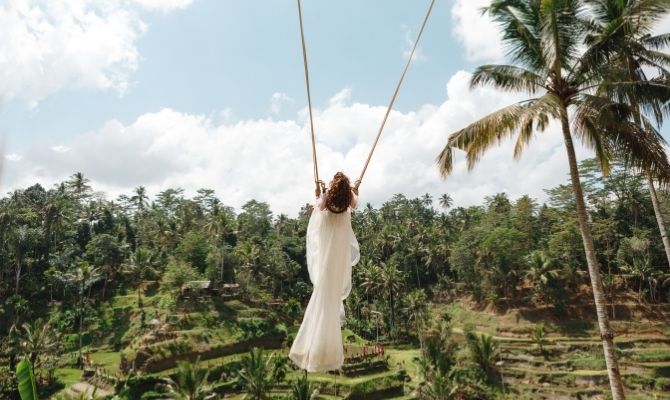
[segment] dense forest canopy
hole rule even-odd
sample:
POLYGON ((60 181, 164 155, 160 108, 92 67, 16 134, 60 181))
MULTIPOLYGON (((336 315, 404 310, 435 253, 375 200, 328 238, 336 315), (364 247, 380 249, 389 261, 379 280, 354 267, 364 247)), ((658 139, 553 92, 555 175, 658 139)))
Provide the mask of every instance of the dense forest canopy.
MULTIPOLYGON (((304 256, 304 237, 310 206, 305 204, 296 218, 273 214, 268 204, 250 199, 238 213, 221 203, 212 190, 202 189, 192 198, 185 198, 181 189, 166 189, 150 199, 143 187, 110 201, 95 193, 80 173, 48 190, 39 185, 12 192, 0 201, 0 222, 2 230, 0 297, 2 301, 1 317, 3 330, 44 315, 48 304, 59 304, 61 330, 75 330, 72 309, 94 319, 92 305, 106 300, 118 292, 135 290, 142 280, 161 280, 164 290, 180 290, 189 281, 200 279, 241 284, 245 291, 272 299, 295 300, 304 305, 311 291, 304 256)), ((502 306, 523 303, 548 303, 560 314, 562 304, 576 294, 585 279, 583 251, 575 219, 572 193, 569 184, 547 189, 546 204, 524 195, 514 200, 503 192, 485 198, 480 206, 460 207, 446 194, 435 200, 428 195, 412 199, 398 193, 378 208, 366 204, 354 213, 353 225, 361 244, 362 261, 354 270, 354 290, 347 304, 352 327, 363 336, 370 336, 375 327, 369 313, 374 310, 384 311, 383 332, 391 336, 411 334, 412 328, 398 315, 407 312, 407 302, 421 290, 431 296, 471 295, 478 300, 502 306)), ((668 271, 650 200, 642 178, 617 164, 610 176, 602 177, 594 160, 585 160, 581 166, 597 250, 609 287, 622 284, 638 292, 641 301, 668 301, 668 271)))

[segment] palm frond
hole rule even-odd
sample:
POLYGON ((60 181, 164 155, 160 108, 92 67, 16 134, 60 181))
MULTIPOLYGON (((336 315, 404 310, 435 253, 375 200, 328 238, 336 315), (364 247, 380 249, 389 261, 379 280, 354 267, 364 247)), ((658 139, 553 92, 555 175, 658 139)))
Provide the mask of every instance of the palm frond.
POLYGON ((488 13, 494 22, 498 24, 502 30, 503 34, 502 40, 506 47, 507 55, 513 60, 529 66, 535 70, 541 71, 545 64, 543 56, 542 46, 537 29, 539 17, 539 5, 535 2, 531 2, 520 0, 494 0, 488 7, 484 8, 485 13, 488 13))
POLYGON ((450 175, 453 170, 453 148, 447 144, 440 153, 436 159, 436 163, 443 178, 445 178, 450 175))
POLYGON ((665 48, 670 47, 670 33, 664 33, 659 35, 646 35, 640 39, 642 43, 644 43, 647 48, 657 50, 661 50, 665 48))
POLYGON ((512 91, 525 92, 532 95, 542 88, 546 89, 544 84, 545 80, 541 76, 534 72, 520 67, 509 65, 484 65, 477 68, 473 74, 470 84, 471 88, 488 85, 507 91, 512 91))
POLYGON ((505 107, 484 117, 461 130, 450 135, 447 145, 440 154, 438 158, 438 164, 443 176, 449 175, 453 167, 453 147, 466 151, 468 169, 472 169, 487 149, 514 135, 521 126, 525 129, 524 137, 517 140, 517 147, 514 155, 520 154, 522 149, 531 140, 534 124, 536 128, 544 128, 549 115, 555 115, 555 103, 550 94, 540 98, 528 100, 505 107))
POLYGON ((583 26, 580 18, 583 13, 581 3, 576 0, 541 0, 540 5, 540 40, 542 44, 543 52, 546 63, 558 76, 562 69, 571 67, 571 61, 577 54, 583 33, 583 26))
POLYGON ((575 135, 581 137, 582 141, 592 146, 598 140, 605 154, 616 154, 623 158, 626 164, 631 168, 649 173, 663 185, 670 185, 670 166, 664 146, 666 142, 660 134, 647 119, 642 116, 642 123, 638 125, 634 121, 635 110, 627 104, 613 102, 605 97, 586 95, 581 95, 577 103, 577 108, 573 121, 575 135), (594 139, 597 135, 600 139, 594 139))
POLYGON ((549 94, 545 94, 536 101, 529 103, 525 114, 520 122, 519 134, 515 143, 514 150, 514 158, 518 160, 521 156, 523 151, 531 140, 535 131, 543 131, 547 126, 550 117, 558 117, 557 111, 559 105, 554 96, 549 94))
POLYGON ((667 109, 662 106, 670 101, 670 80, 662 77, 657 79, 643 79, 631 81, 623 81, 619 82, 615 81, 606 82, 601 85, 599 92, 606 95, 616 103, 634 104, 641 108, 644 113, 653 117, 657 125, 662 125, 664 118, 669 115, 667 109))

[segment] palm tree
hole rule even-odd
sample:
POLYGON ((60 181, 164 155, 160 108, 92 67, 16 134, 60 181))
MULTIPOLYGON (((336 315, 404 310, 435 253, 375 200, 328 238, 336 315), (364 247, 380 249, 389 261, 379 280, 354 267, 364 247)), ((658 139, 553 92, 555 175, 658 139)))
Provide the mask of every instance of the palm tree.
POLYGON ((312 395, 314 390, 307 377, 307 371, 304 371, 304 374, 299 378, 295 380, 291 383, 291 400, 308 400, 312 399, 312 395))
POLYGON ((83 322, 85 309, 85 305, 88 301, 89 289, 93 284, 100 280, 102 275, 99 268, 91 267, 86 261, 80 261, 75 271, 63 274, 61 278, 64 282, 72 285, 77 288, 78 304, 79 324, 78 331, 79 353, 78 357, 80 363, 82 359, 82 338, 83 322))
POLYGON ((73 194, 75 199, 79 201, 86 198, 90 195, 91 189, 89 184, 90 180, 84 177, 84 176, 81 172, 77 172, 71 176, 69 180, 65 182, 65 187, 73 194))
POLYGON ((449 194, 442 194, 439 199, 439 203, 440 205, 445 211, 449 209, 453 204, 453 200, 449 194))
POLYGON ((25 323, 20 327, 12 326, 9 333, 10 343, 13 349, 12 353, 25 355, 28 359, 33 369, 33 373, 42 366, 44 358, 54 354, 58 350, 60 343, 58 335, 54 333, 54 327, 48 322, 40 318, 30 323, 25 323))
POLYGON ((166 398, 178 400, 206 400, 216 398, 216 393, 213 392, 212 386, 208 384, 207 380, 208 370, 199 367, 199 360, 194 363, 186 361, 179 362, 177 374, 175 379, 170 378, 166 378, 166 398))
POLYGON ((632 237, 630 238, 624 238, 617 253, 617 257, 622 275, 626 278, 630 277, 638 281, 638 302, 641 302, 643 287, 645 283, 649 284, 650 292, 650 296, 654 299, 654 288, 653 281, 654 269, 651 264, 650 243, 649 239, 638 237, 632 237))
POLYGON ((269 394, 276 384, 282 380, 285 373, 286 363, 275 363, 275 354, 273 353, 269 356, 265 355, 262 349, 257 348, 253 348, 248 355, 243 360, 243 367, 238 373, 238 380, 241 386, 245 388, 246 394, 245 398, 256 400, 264 400, 269 398, 269 394))
POLYGON ((46 241, 46 257, 49 257, 51 246, 57 246, 66 229, 66 223, 69 222, 68 214, 69 202, 67 197, 60 195, 54 195, 49 198, 43 210, 44 218, 44 232, 46 241))
POLYGON ((548 257, 544 251, 540 250, 534 250, 528 257, 528 269, 525 275, 533 284, 533 292, 535 298, 541 298, 545 291, 547 285, 550 279, 554 279, 558 277, 560 273, 559 269, 554 268, 554 260, 548 257))
POLYGON ((133 281, 137 285, 138 307, 143 311, 143 305, 141 293, 142 287, 142 279, 153 270, 153 255, 147 248, 140 246, 130 255, 128 263, 124 265, 124 270, 133 277, 133 281))
POLYGON ((437 320, 422 338, 422 344, 421 357, 419 360, 419 365, 423 378, 423 382, 417 387, 417 393, 420 399, 454 399, 456 394, 457 385, 454 385, 451 375, 452 369, 456 364, 456 357, 457 345, 452 336, 451 326, 447 320, 437 320))
POLYGON ((148 197, 146 192, 146 188, 143 186, 138 186, 134 191, 134 195, 130 199, 136 210, 141 215, 148 206, 148 197))
POLYGON ((403 273, 392 263, 381 263, 381 267, 379 271, 379 276, 377 276, 380 291, 388 296, 388 302, 390 313, 390 332, 392 336, 394 334, 396 309, 395 308, 397 294, 400 292, 404 277, 403 273))
POLYGON ((417 338, 421 339, 421 329, 425 320, 427 307, 428 307, 426 294, 424 290, 418 289, 407 294, 406 299, 406 304, 405 310, 408 314, 409 320, 414 322, 416 331, 417 338))
MULTIPOLYGON (((670 0, 638 0, 602 1, 588 0, 589 4, 594 8, 594 24, 596 32, 589 38, 593 49, 590 54, 595 58, 614 55, 611 64, 616 73, 632 84, 647 81, 647 72, 654 71, 662 78, 670 78, 670 55, 662 52, 670 40, 670 34, 653 35, 653 26, 670 13, 670 0)), ((647 104, 646 110, 640 108, 646 97, 650 97, 648 93, 639 93, 635 87, 623 99, 632 109, 635 123, 642 127, 641 112, 646 111, 656 116, 658 124, 662 122, 663 106, 668 100, 666 90, 661 89, 656 95, 658 99, 647 104)), ((664 218, 661 212, 652 174, 645 171, 649 191, 669 266, 670 264, 670 240, 666 230, 664 218)), ((606 91, 610 88, 605 84, 602 89, 606 91)))
MULTIPOLYGON (((567 154, 579 225, 585 251, 613 399, 618 400, 624 399, 623 386, 614 350, 613 335, 606 310, 606 301, 590 228, 579 175, 573 140, 574 135, 594 151, 604 173, 609 172, 609 159, 612 154, 622 154, 631 167, 647 171, 665 182, 670 179, 670 169, 660 134, 650 129, 642 129, 632 119, 632 108, 596 91, 603 78, 604 65, 593 62, 588 50, 580 52, 588 25, 584 17, 587 12, 583 2, 575 0, 548 1, 530 0, 495 0, 485 10, 502 27, 504 41, 515 65, 486 65, 478 67, 471 80, 471 86, 492 85, 502 90, 524 92, 534 97, 503 108, 452 134, 438 160, 443 175, 449 175, 453 166, 453 148, 466 150, 468 168, 472 168, 488 148, 518 133, 513 155, 518 158, 537 132, 545 131, 551 119, 559 121, 567 154)), ((638 92, 657 92, 658 85, 639 81, 636 85, 638 92)), ((624 83, 609 82, 610 91, 626 92, 631 86, 624 83)))
POLYGON ((469 330, 466 335, 467 344, 474 362, 479 366, 486 375, 488 379, 492 379, 495 375, 495 364, 500 354, 498 346, 491 336, 486 334, 477 334, 469 330))

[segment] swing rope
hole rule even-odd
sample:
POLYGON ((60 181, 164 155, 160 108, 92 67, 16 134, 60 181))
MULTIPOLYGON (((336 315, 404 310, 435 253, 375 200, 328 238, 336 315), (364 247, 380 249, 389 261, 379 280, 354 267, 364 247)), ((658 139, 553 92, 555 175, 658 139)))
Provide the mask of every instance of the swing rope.
POLYGON ((399 91, 414 55, 418 44, 428 20, 434 4, 436 0, 431 0, 431 1, 425 14, 422 24, 415 40, 411 51, 407 60, 400 78, 396 86, 382 121, 379 127, 375 140, 367 158, 361 173, 355 184, 357 190, 361 183, 370 161, 375 150, 384 128, 389 115, 393 107, 399 91))
POLYGON ((307 55, 304 33, 302 13, 301 4, 301 0, 297 0, 300 28, 301 39, 304 70, 308 104, 311 138, 312 149, 313 169, 313 173, 316 189, 315 193, 318 198, 321 193, 321 189, 319 183, 318 167, 316 149, 315 132, 314 128, 312 107, 311 100, 311 95, 309 75, 307 55))
MULTIPOLYGON (((426 25, 436 0, 431 0, 426 12, 422 23, 412 47, 411 51, 406 62, 400 78, 396 86, 381 123, 379 127, 373 144, 371 148, 359 178, 356 180, 354 188, 357 191, 361 183, 380 138, 396 99, 416 50, 418 44, 426 25)), ((312 108, 306 48, 304 34, 301 4, 301 0, 297 0, 299 17, 303 59, 308 102, 308 106, 310 122, 314 175, 317 197, 321 191, 319 184, 317 160, 312 108)))

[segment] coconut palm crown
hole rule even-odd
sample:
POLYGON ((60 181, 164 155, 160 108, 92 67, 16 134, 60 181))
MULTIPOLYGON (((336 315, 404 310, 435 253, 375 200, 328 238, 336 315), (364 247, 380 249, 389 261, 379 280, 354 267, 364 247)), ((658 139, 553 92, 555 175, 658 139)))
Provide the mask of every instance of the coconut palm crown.
MULTIPOLYGON (((631 79, 626 69, 614 60, 620 44, 598 37, 600 25, 598 18, 609 9, 624 6, 625 0, 494 0, 484 10, 500 27, 511 65, 486 65, 478 67, 471 78, 471 87, 490 85, 503 91, 524 93, 530 98, 494 112, 452 134, 437 161, 443 176, 447 176, 453 169, 453 152, 455 148, 465 151, 468 169, 472 169, 489 148, 515 136, 514 157, 518 159, 535 135, 546 130, 551 122, 558 120, 566 149, 580 230, 583 241, 613 400, 625 399, 621 377, 614 351, 613 332, 610 327, 603 287, 582 191, 573 140, 577 139, 594 152, 604 174, 610 172, 610 161, 615 155, 622 158, 630 168, 645 172, 664 185, 670 184, 670 166, 664 148, 665 142, 656 128, 667 114, 670 91, 668 76, 661 74, 651 79, 631 79)), ((652 19, 668 3, 661 0, 640 0, 635 2, 639 9, 646 7, 639 17, 652 19)), ((645 40, 660 46, 668 40, 667 35, 645 40)), ((652 63, 661 63, 662 57, 657 54, 646 54, 652 63)))

